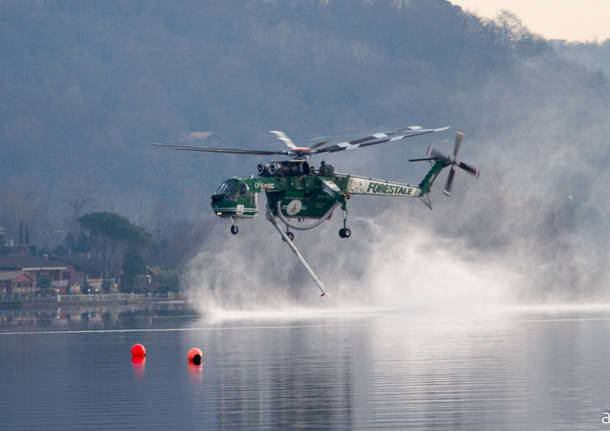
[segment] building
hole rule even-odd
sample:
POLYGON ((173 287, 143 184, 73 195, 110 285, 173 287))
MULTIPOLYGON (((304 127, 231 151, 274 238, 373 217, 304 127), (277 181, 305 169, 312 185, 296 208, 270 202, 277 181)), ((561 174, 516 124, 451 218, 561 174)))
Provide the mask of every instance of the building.
MULTIPOLYGON (((59 261, 71 266, 75 269, 75 283, 80 286, 87 285, 91 288, 93 292, 99 292, 101 289, 103 281, 109 279, 103 260, 92 258, 86 256, 72 255, 67 255, 55 258, 59 261)), ((116 284, 113 279, 109 281, 113 284, 116 284)))
MULTIPOLYGON (((38 288, 37 281, 40 276, 45 275, 51 279, 53 288, 57 290, 59 294, 65 294, 70 286, 74 284, 75 276, 75 271, 74 267, 66 263, 47 256, 41 257, 23 254, 25 255, 0 255, 0 272, 20 271, 29 277, 34 284, 34 288, 38 288)), ((25 283, 25 280, 19 281, 25 283)))
POLYGON ((36 290, 35 281, 26 273, 20 270, 0 270, 0 294, 28 293, 32 293, 36 290))

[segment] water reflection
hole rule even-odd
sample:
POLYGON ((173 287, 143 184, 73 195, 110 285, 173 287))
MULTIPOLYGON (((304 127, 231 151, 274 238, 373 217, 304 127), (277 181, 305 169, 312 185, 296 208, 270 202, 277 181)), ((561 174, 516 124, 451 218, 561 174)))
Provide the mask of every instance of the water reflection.
POLYGON ((293 326, 288 322, 287 326, 253 331, 231 321, 219 331, 185 333, 185 345, 197 344, 203 347, 207 353, 205 362, 206 372, 205 387, 194 393, 192 402, 194 411, 215 412, 216 419, 215 423, 218 429, 248 429, 255 425, 262 428, 287 429, 301 423, 320 427, 337 425, 340 429, 351 422, 352 382, 349 328, 336 330, 332 321, 327 328, 321 327, 313 328, 293 326), (204 396, 212 392, 214 397, 204 396))
POLYGON ((187 364, 189 376, 192 383, 201 383, 203 379, 203 364, 195 364, 191 362, 187 364))
POLYGON ((57 330, 120 329, 129 328, 147 328, 163 326, 164 320, 175 319, 190 319, 198 314, 191 310, 184 304, 160 304, 147 306, 126 306, 114 305, 83 307, 72 307, 66 310, 59 307, 51 309, 33 310, 0 310, 0 331, 57 330))
POLYGON ((137 379, 141 379, 144 375, 145 374, 146 362, 146 357, 144 356, 136 356, 131 358, 132 366, 132 367, 134 374, 134 375, 137 379))

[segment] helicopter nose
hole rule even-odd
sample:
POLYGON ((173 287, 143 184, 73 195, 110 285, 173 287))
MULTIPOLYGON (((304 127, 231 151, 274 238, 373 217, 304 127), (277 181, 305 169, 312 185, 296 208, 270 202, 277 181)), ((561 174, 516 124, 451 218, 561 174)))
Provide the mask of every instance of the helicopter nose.
POLYGON ((211 197, 211 204, 210 202, 213 211, 216 215, 221 216, 223 215, 223 211, 219 208, 223 205, 221 203, 224 199, 224 194, 220 193, 222 194, 213 194, 211 197))

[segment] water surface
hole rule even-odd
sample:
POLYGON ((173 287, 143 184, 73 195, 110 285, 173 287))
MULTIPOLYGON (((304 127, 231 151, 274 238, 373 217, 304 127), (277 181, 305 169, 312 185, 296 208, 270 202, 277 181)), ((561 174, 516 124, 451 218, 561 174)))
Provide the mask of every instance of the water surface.
POLYGON ((55 429, 89 429, 112 430, 139 429, 359 429, 566 430, 603 428, 600 417, 610 405, 610 347, 605 337, 610 331, 610 308, 582 308, 505 310, 481 315, 417 315, 396 311, 302 313, 295 319, 288 313, 266 319, 259 315, 240 315, 238 319, 211 319, 186 310, 155 310, 82 313, 72 316, 50 315, 4 319, 0 328, 0 428, 8 430, 55 429), (132 363, 129 350, 134 343, 143 343, 149 352, 145 363, 132 363), (203 367, 188 366, 185 353, 194 345, 204 351, 203 367))

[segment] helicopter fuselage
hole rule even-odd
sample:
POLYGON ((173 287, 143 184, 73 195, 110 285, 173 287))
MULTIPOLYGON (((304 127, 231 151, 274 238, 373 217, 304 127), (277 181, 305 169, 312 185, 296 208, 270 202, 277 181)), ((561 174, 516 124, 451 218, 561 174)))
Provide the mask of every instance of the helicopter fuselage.
POLYGON ((430 186, 445 165, 441 162, 435 163, 423 181, 418 186, 358 176, 336 173, 333 166, 322 162, 318 169, 314 169, 304 160, 288 160, 290 161, 270 162, 258 165, 259 176, 255 176, 243 178, 233 177, 222 182, 216 193, 212 195, 211 207, 216 215, 233 219, 251 218, 258 213, 258 193, 265 192, 269 209, 277 216, 278 209, 285 218, 310 219, 318 219, 329 216, 333 209, 340 203, 344 210, 346 202, 353 195, 367 195, 405 197, 421 197, 428 192, 430 186))

